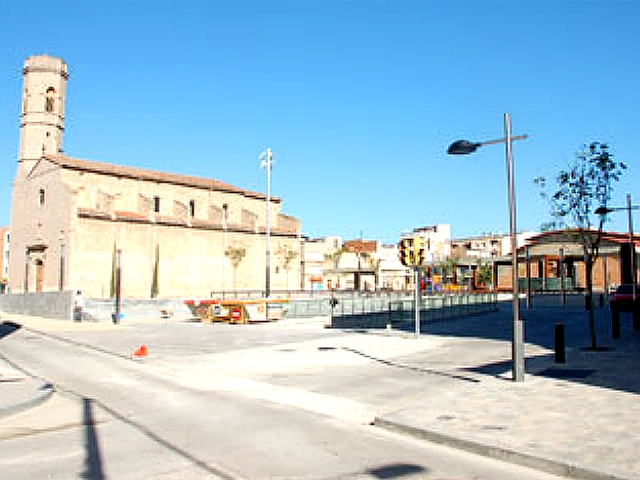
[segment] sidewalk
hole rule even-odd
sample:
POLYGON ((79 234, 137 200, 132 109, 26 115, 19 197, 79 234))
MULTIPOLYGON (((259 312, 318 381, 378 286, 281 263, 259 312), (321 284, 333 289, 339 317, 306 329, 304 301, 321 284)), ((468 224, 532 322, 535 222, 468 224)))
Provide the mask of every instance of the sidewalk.
MULTIPOLYGON (((532 348, 527 348, 525 382, 517 383, 510 381, 510 360, 494 364, 475 363, 461 368, 458 358, 455 373, 470 374, 479 379, 477 383, 457 382, 444 392, 430 395, 428 384, 421 398, 396 398, 394 403, 402 408, 378 414, 375 425, 469 451, 561 475, 587 479, 640 479, 640 332, 631 331, 630 319, 624 317, 622 339, 613 341, 600 332, 599 344, 611 347, 600 352, 575 347, 567 349, 567 364, 555 364, 553 354, 531 357, 532 348)), ((12 400, 21 405, 46 399, 53 389, 16 371, 0 357, 0 416, 8 410, 3 406, 12 400), (23 379, 12 383, 12 375, 23 379)), ((121 325, 79 324, 26 317, 15 321, 36 329, 46 324, 47 330, 122 329, 121 325)), ((559 310, 553 314, 584 316, 584 310, 559 310)), ((551 312, 542 309, 525 315, 543 318, 551 312)), ((380 335, 360 335, 360 341, 375 340, 380 343, 380 335)), ((293 321, 288 327, 297 327, 293 321)))
POLYGON ((374 424, 385 428, 410 434, 425 439, 561 475, 589 479, 623 479, 640 478, 640 375, 638 371, 640 356, 640 332, 628 331, 610 350, 596 352, 580 349, 568 350, 566 364, 555 364, 553 355, 537 358, 527 358, 527 373, 524 383, 511 382, 510 362, 470 369, 474 371, 496 371, 495 375, 486 375, 479 384, 466 384, 435 397, 426 396, 419 403, 378 417, 374 424))

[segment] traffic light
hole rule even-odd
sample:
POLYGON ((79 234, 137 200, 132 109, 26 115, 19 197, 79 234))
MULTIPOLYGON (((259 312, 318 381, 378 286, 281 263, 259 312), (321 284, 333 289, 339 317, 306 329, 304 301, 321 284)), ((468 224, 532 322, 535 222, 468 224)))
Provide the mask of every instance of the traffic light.
POLYGON ((419 266, 423 264, 425 260, 425 239, 421 237, 417 236, 413 238, 413 243, 415 258, 415 266, 419 266))
POLYGON ((401 239, 398 245, 399 255, 399 260, 403 266, 412 266, 412 243, 411 239, 401 239))

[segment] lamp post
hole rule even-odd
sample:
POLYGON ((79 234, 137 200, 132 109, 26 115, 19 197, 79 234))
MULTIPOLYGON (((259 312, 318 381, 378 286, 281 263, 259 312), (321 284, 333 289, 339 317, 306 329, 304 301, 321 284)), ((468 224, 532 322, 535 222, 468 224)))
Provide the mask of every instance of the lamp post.
POLYGON ((122 271, 122 249, 118 248, 116 252, 116 266, 115 289, 115 311, 112 320, 115 325, 120 322, 121 311, 121 307, 122 271))
POLYGON ((633 297, 635 302, 637 280, 636 269, 636 260, 632 218, 632 210, 636 210, 639 208, 636 204, 634 207, 631 203, 631 195, 627 193, 627 205, 624 207, 608 207, 602 206, 597 208, 594 213, 601 216, 600 229, 601 230, 606 216, 608 213, 626 210, 628 213, 628 230, 630 249, 630 257, 631 276, 633 288, 633 297))
POLYGON ((267 186, 266 209, 266 239, 265 262, 265 297, 270 298, 270 197, 271 179, 272 157, 272 153, 270 148, 267 148, 267 150, 259 155, 261 162, 260 164, 261 168, 266 168, 267 174, 267 186))
POLYGON ((518 382, 524 381, 524 360, 523 327, 519 312, 519 290, 518 281, 517 258, 516 216, 515 205, 515 193, 512 148, 512 141, 526 139, 528 135, 512 136, 510 114, 504 113, 504 122, 505 138, 481 142, 471 142, 467 140, 459 140, 451 144, 448 148, 447 153, 453 155, 462 155, 471 153, 481 146, 502 143, 506 143, 506 159, 508 187, 508 197, 510 220, 510 231, 512 266, 513 300, 512 339, 512 380, 518 382))

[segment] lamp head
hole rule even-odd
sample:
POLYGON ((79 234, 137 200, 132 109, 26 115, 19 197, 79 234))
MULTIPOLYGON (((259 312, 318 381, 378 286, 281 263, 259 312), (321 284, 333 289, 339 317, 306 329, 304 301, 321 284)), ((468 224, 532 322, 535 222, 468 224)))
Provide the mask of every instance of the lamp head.
POLYGON ((482 145, 481 143, 474 143, 467 140, 459 140, 452 143, 447 149, 447 153, 451 155, 462 155, 471 153, 475 151, 478 147, 482 145))

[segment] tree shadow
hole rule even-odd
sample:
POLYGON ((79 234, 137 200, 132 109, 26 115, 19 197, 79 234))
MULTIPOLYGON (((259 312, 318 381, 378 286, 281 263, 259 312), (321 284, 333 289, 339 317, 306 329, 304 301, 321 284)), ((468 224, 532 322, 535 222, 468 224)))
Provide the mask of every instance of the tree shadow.
POLYGON ((379 479, 389 479, 402 477, 408 475, 413 475, 421 473, 427 473, 427 469, 419 465, 403 463, 394 463, 392 464, 384 465, 379 467, 367 470, 367 473, 379 479))

